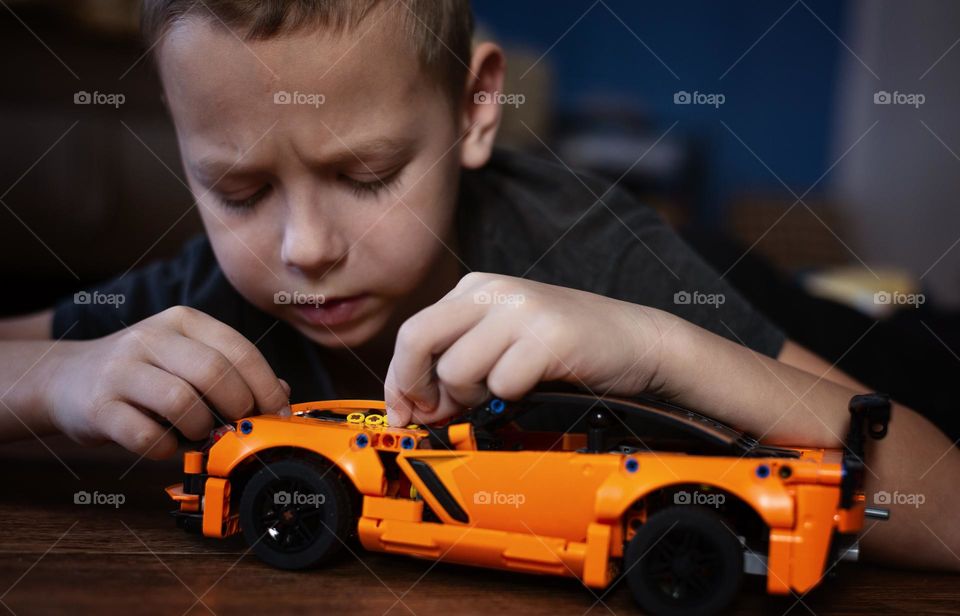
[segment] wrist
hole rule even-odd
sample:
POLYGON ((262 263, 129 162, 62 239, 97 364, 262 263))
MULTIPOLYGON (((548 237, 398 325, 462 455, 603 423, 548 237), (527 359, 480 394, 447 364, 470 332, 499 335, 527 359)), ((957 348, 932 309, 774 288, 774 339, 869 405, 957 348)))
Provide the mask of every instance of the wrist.
POLYGON ((52 368, 59 362, 58 343, 52 341, 20 340, 0 342, 0 355, 3 359, 0 369, 0 390, 3 390, 0 408, 0 440, 10 440, 52 433, 55 429, 50 414, 50 401, 53 397, 49 390, 52 381, 50 376, 52 368))
POLYGON ((682 344, 688 324, 674 315, 648 306, 629 304, 628 322, 629 331, 635 332, 631 342, 634 357, 628 362, 631 367, 626 379, 630 384, 631 391, 624 392, 631 395, 645 393, 669 400, 674 396, 677 356, 682 355, 679 348, 682 344))
POLYGON ((671 313, 654 309, 655 317, 661 330, 661 349, 657 377, 657 395, 667 401, 679 401, 690 389, 692 383, 687 382, 700 368, 696 357, 698 329, 687 321, 671 313))
POLYGON ((53 412, 59 401, 59 384, 67 370, 64 366, 69 355, 79 343, 70 341, 50 341, 51 346, 47 346, 42 343, 37 343, 36 362, 18 386, 21 390, 18 403, 20 408, 25 409, 32 420, 31 429, 38 434, 48 434, 58 431, 53 412))

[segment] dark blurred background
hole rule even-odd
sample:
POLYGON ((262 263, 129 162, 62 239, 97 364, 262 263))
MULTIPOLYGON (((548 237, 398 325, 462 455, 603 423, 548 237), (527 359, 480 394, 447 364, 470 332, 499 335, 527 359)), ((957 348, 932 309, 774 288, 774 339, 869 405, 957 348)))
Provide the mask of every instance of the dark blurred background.
MULTIPOLYGON (((960 107, 960 3, 949 0, 767 0, 646 2, 634 0, 474 0, 480 33, 505 45, 510 62, 502 143, 613 178, 658 210, 717 269, 794 338, 863 381, 925 412, 957 439, 960 427, 949 386, 960 374, 958 309, 960 298, 960 123, 954 110, 960 107)), ((80 288, 172 254, 201 227, 181 175, 174 132, 162 106, 155 74, 137 35, 137 0, 2 0, 0 8, 0 264, 4 297, 0 312, 9 315, 41 309, 80 288), (92 94, 123 94, 123 104, 82 104, 92 94)))

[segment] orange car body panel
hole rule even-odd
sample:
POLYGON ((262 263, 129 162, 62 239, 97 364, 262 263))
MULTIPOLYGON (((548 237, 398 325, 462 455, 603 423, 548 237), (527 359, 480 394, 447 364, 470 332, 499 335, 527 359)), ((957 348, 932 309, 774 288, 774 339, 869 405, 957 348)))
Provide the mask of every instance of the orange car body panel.
POLYGON ((592 588, 603 588, 612 581, 629 530, 625 522, 633 505, 654 491, 679 485, 695 485, 732 494, 753 509, 769 529, 767 590, 772 593, 806 592, 822 579, 834 532, 855 533, 863 527, 863 498, 851 509, 840 509, 841 452, 832 450, 799 450, 799 458, 699 456, 679 453, 641 452, 629 454, 580 453, 573 450, 584 442, 575 433, 558 438, 557 449, 546 451, 479 451, 470 424, 455 424, 449 431, 451 450, 419 448, 429 432, 416 426, 390 427, 383 425, 383 401, 341 400, 296 404, 290 417, 260 416, 244 420, 250 429, 226 432, 207 453, 189 452, 183 465, 187 474, 207 473, 202 502, 174 485, 167 491, 184 512, 202 510, 202 533, 213 538, 239 533, 238 515, 231 509, 230 478, 242 464, 257 464, 258 455, 271 449, 290 448, 314 452, 339 468, 363 498, 357 531, 366 549, 487 567, 576 577, 592 588), (414 460, 427 464, 469 521, 456 520, 411 465, 414 460), (387 477, 379 452, 396 452, 396 462, 411 487, 406 493, 387 477), (302 415, 315 409, 351 416, 351 421, 327 421, 302 415), (425 504, 441 521, 424 521, 425 504), (412 439, 413 447, 403 448, 404 437, 412 439), (358 445, 359 434, 366 434, 365 445, 358 445), (760 464, 769 470, 761 477, 760 464))

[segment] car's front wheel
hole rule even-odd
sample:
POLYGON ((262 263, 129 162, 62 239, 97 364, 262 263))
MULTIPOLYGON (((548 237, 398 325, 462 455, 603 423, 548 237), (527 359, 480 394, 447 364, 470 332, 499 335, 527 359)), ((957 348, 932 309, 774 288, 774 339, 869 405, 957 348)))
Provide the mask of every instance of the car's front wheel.
POLYGON ((676 614, 703 615, 720 613, 732 600, 738 591, 743 573, 743 549, 738 538, 727 528, 715 513, 693 506, 674 506, 655 513, 641 526, 629 544, 625 555, 624 574, 635 599, 642 609, 654 615, 676 614))
POLYGON ((344 480, 334 467, 327 463, 305 459, 287 459, 269 463, 253 475, 243 490, 239 507, 240 525, 243 535, 255 554, 270 565, 285 569, 301 569, 316 565, 330 559, 341 549, 355 524, 352 501, 344 480))

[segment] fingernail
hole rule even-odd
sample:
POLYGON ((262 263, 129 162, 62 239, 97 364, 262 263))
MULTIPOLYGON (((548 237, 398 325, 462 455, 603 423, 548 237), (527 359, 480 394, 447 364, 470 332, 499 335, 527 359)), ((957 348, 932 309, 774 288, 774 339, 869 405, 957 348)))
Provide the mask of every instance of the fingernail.
POLYGON ((277 416, 284 418, 289 417, 293 414, 290 405, 286 405, 277 412, 277 416))
POLYGON ((396 427, 400 425, 400 420, 399 416, 397 412, 391 408, 387 408, 387 422, 388 426, 396 427))

